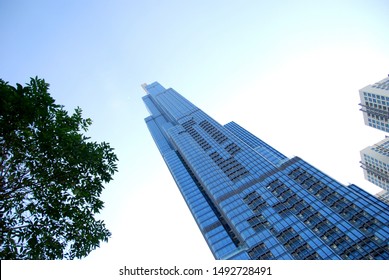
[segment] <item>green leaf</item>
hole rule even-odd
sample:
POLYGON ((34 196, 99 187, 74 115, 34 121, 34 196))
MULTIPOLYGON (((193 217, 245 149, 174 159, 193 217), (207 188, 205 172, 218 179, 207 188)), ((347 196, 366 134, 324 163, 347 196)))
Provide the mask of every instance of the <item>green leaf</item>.
POLYGON ((57 259, 66 258, 70 259, 84 257, 97 247, 101 241, 107 242, 111 234, 102 221, 95 220, 94 214, 103 209, 104 204, 99 198, 104 187, 102 183, 108 183, 117 169, 117 157, 108 143, 89 142, 90 138, 83 134, 92 123, 91 119, 82 117, 82 109, 77 107, 71 116, 62 105, 58 105, 48 92, 49 86, 44 80, 35 77, 25 87, 17 83, 15 88, 0 79, 0 152, 2 152, 0 186, 0 209, 2 209, 0 257, 2 259, 57 259))

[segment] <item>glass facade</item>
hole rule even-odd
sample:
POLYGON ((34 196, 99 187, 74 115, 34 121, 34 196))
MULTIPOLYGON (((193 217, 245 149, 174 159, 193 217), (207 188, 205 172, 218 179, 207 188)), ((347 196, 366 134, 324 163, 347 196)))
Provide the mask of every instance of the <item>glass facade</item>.
POLYGON ((288 158, 234 122, 229 123, 223 126, 217 122, 174 90, 165 88, 156 82, 143 87, 147 94, 142 98, 151 115, 144 120, 158 148, 209 247, 216 259, 389 259, 389 206, 373 196, 354 185, 344 186, 298 157, 288 158))

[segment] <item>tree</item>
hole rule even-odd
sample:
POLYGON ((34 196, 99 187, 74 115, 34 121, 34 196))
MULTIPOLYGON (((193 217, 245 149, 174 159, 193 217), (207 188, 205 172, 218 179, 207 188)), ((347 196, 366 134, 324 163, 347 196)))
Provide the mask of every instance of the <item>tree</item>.
POLYGON ((102 183, 108 183, 117 169, 117 157, 109 144, 92 142, 83 134, 91 124, 91 120, 82 118, 82 111, 78 106, 70 116, 63 106, 57 105, 48 92, 49 85, 43 79, 31 78, 30 83, 24 87, 19 84, 14 87, 0 79, 0 232, 0 259, 69 259, 85 257, 103 241, 107 242, 111 234, 105 227, 104 221, 96 220, 94 215, 102 209, 104 204, 99 198, 104 187, 102 183))

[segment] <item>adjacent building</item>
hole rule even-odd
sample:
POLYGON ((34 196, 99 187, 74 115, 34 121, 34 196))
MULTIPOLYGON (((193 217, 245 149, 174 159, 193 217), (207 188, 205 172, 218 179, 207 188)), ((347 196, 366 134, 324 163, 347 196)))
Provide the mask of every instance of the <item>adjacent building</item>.
POLYGON ((381 130, 385 132, 389 132, 389 77, 388 77, 372 85, 369 85, 359 90, 360 98, 361 102, 360 104, 364 119, 365 124, 371 127, 381 130))
MULTIPOLYGON (((372 85, 369 85, 359 90, 361 110, 362 111, 365 124, 373 128, 381 130, 385 132, 389 132, 389 77, 388 77, 372 85)), ((389 141, 387 138, 372 146, 368 146, 360 152, 361 156, 361 166, 364 171, 364 178, 383 189, 383 191, 375 195, 387 204, 389 201, 389 141)))
POLYGON ((389 138, 386 138, 372 146, 367 147, 360 152, 361 156, 361 166, 363 169, 365 179, 369 181, 383 189, 389 192, 389 138))
POLYGON ((389 259, 389 206, 353 184, 345 186, 325 174, 299 157, 289 158, 234 122, 224 125, 220 124, 173 89, 167 89, 156 82, 142 85, 147 94, 142 98, 151 115, 144 120, 166 164, 208 245, 216 259, 389 259))
POLYGON ((389 191, 383 190, 379 192, 376 195, 374 195, 382 201, 388 204, 389 204, 389 191))

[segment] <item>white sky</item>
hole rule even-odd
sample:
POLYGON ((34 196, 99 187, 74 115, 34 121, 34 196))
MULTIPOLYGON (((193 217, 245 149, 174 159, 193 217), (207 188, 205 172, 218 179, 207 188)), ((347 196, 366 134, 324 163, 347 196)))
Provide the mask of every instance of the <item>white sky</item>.
POLYGON ((84 117, 89 117, 94 121, 88 133, 92 140, 109 142, 119 156, 119 171, 101 195, 106 204, 101 216, 113 234, 111 240, 87 256, 86 261, 122 263, 165 260, 208 261, 213 257, 188 210, 155 145, 143 120, 148 114, 141 99, 144 94, 140 84, 157 81, 167 88, 172 87, 222 124, 233 120, 289 157, 299 156, 344 184, 353 183, 375 194, 379 189, 363 179, 358 151, 383 139, 384 133, 365 126, 359 107, 358 89, 383 79, 389 74, 389 37, 387 31, 389 24, 389 1, 260 1, 169 1, 56 1, 0 0, 0 77, 11 84, 28 82, 30 77, 38 75, 50 83, 50 92, 59 104, 63 104, 71 112, 77 105, 83 109, 84 117))

